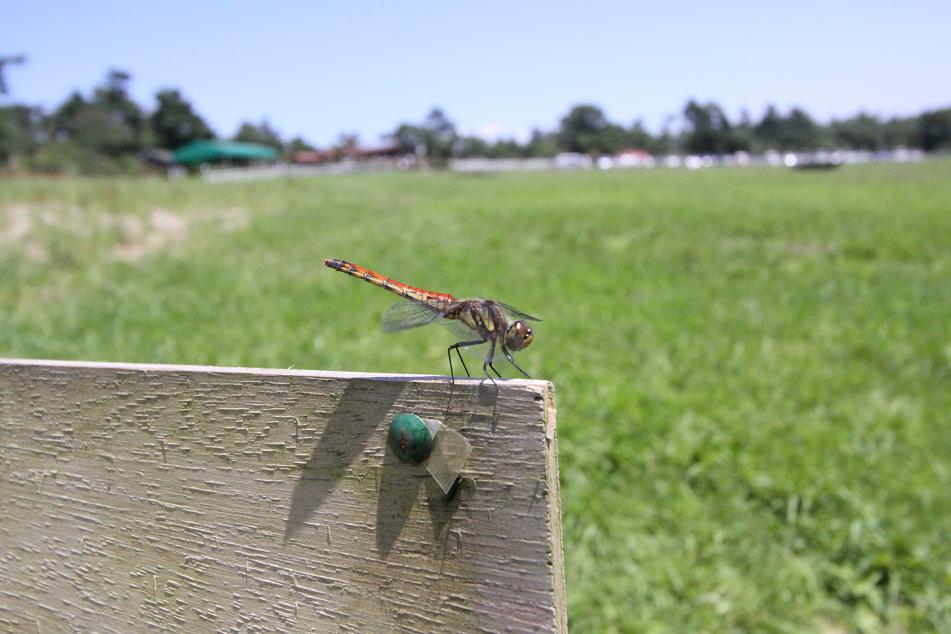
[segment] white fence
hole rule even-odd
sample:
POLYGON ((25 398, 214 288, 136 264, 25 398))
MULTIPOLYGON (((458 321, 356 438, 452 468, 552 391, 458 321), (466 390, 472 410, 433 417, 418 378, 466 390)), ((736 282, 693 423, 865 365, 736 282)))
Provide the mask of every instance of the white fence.
POLYGON ((670 155, 657 157, 640 153, 631 153, 614 156, 602 156, 595 161, 588 155, 568 153, 549 158, 506 159, 472 158, 451 160, 449 165, 451 170, 458 172, 497 172, 578 169, 625 169, 684 168, 693 170, 720 166, 725 167, 769 166, 786 167, 830 166, 882 162, 889 163, 918 162, 924 160, 925 154, 920 150, 897 149, 879 152, 844 150, 825 150, 810 152, 791 152, 783 153, 772 151, 757 155, 741 152, 725 155, 670 155))
MULTIPOLYGON (((693 170, 714 167, 738 167, 761 166, 788 167, 833 166, 849 164, 920 162, 927 156, 920 150, 897 149, 879 152, 844 150, 825 150, 810 152, 783 153, 772 151, 757 155, 741 152, 725 155, 670 155, 657 157, 644 154, 623 154, 615 156, 602 156, 596 160, 586 154, 564 153, 548 158, 474 158, 454 159, 449 162, 450 171, 462 173, 478 173, 567 170, 681 168, 693 170)), ((385 159, 367 162, 346 161, 322 165, 304 165, 282 164, 226 168, 209 168, 202 172, 202 179, 210 183, 219 183, 328 175, 404 170, 418 166, 414 161, 385 159)))

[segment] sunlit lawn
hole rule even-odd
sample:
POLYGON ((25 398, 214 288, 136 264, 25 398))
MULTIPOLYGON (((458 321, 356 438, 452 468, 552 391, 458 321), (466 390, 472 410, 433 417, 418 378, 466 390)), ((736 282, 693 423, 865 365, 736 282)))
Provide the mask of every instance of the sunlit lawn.
POLYGON ((322 267, 322 257, 344 257, 418 286, 465 296, 491 296, 543 317, 535 344, 519 357, 523 368, 556 384, 570 624, 574 631, 951 631, 951 163, 938 161, 919 165, 851 167, 828 173, 800 173, 777 169, 571 173, 482 176, 422 174, 334 177, 235 185, 129 180, 0 181, 0 356, 431 373, 445 373, 449 334, 437 328, 384 336, 377 325, 393 296, 322 267))

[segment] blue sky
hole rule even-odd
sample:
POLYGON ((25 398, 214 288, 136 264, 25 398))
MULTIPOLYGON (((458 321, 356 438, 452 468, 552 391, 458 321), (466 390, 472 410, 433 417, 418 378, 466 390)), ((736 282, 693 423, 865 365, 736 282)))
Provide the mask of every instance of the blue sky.
POLYGON ((461 131, 492 137, 524 135, 534 127, 553 129, 572 105, 583 102, 600 105, 612 120, 627 125, 640 118, 655 131, 691 97, 719 102, 733 117, 745 108, 756 118, 770 102, 784 109, 797 104, 821 120, 867 111, 888 117, 951 104, 951 2, 822 2, 802 1, 741 3, 537 2, 414 3, 380 2, 155 2, 7 2, 0 5, 0 54, 26 53, 28 64, 6 70, 15 100, 52 108, 75 89, 87 94, 114 67, 132 73, 132 94, 139 103, 152 108, 157 89, 177 86, 220 135, 232 135, 242 121, 267 119, 284 136, 301 135, 320 146, 334 142, 341 132, 356 133, 368 144, 403 121, 420 121, 435 104, 443 108, 461 131))

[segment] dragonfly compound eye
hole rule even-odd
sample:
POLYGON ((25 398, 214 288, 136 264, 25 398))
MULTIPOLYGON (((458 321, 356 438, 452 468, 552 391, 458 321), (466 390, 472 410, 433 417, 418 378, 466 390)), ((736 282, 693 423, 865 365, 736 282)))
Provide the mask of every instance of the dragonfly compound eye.
POLYGON ((505 341, 506 347, 513 350, 520 350, 528 346, 533 340, 533 333, 531 328, 522 320, 516 320, 510 324, 506 332, 505 341))

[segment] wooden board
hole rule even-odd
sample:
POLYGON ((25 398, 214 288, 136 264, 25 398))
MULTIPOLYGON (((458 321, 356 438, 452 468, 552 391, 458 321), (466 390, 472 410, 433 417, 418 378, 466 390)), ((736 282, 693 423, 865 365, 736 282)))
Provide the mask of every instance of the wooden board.
POLYGON ((153 628, 187 631, 343 631, 348 632, 567 631, 552 385, 542 381, 500 381, 501 391, 475 380, 457 381, 452 389, 443 377, 15 360, 0 360, 0 631, 130 632, 153 628), (460 488, 449 500, 423 468, 399 462, 385 445, 388 422, 402 410, 437 419, 465 435, 474 446, 460 488))

